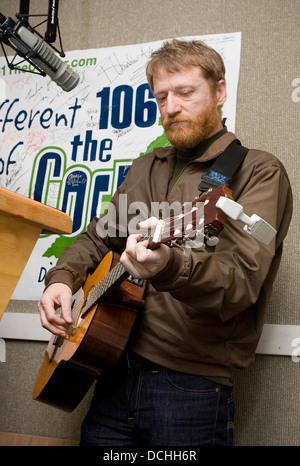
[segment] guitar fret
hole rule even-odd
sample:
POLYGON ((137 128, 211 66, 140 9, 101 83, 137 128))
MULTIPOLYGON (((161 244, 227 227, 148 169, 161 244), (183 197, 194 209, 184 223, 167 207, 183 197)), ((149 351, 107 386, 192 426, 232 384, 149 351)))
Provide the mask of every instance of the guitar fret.
POLYGON ((86 303, 81 312, 83 318, 85 313, 89 311, 99 300, 116 282, 123 274, 127 272, 125 268, 118 262, 113 269, 111 269, 108 273, 89 293, 87 297, 86 303))

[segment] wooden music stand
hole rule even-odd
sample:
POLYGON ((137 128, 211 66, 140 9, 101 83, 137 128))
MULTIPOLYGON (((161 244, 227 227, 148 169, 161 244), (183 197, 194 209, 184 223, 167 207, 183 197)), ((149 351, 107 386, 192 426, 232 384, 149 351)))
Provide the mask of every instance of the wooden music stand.
POLYGON ((68 234, 72 233, 72 218, 59 210, 5 189, 0 188, 0 321, 7 306, 40 234, 68 234))

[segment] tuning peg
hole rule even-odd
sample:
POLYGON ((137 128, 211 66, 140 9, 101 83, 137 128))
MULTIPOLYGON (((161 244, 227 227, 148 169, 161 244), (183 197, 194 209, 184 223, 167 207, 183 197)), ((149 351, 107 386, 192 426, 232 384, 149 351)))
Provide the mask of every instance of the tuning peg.
POLYGON ((212 236, 210 237, 206 235, 204 235, 206 244, 211 247, 215 247, 219 242, 219 238, 216 236, 212 236))
POLYGON ((183 251, 184 251, 185 248, 184 247, 183 243, 179 243, 178 240, 172 240, 171 242, 170 240, 169 246, 171 247, 175 247, 183 251))

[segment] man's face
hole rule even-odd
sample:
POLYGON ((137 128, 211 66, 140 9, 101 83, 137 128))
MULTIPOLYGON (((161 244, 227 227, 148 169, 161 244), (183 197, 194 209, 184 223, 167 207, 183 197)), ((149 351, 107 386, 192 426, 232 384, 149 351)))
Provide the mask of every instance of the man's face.
POLYGON ((203 76, 200 67, 192 66, 176 72, 169 72, 163 67, 159 67, 154 76, 153 84, 155 97, 161 114, 162 124, 165 130, 167 137, 171 144, 182 151, 186 151, 196 146, 209 137, 219 131, 222 127, 219 107, 226 101, 226 86, 223 80, 219 81, 216 92, 213 92, 208 82, 203 76))

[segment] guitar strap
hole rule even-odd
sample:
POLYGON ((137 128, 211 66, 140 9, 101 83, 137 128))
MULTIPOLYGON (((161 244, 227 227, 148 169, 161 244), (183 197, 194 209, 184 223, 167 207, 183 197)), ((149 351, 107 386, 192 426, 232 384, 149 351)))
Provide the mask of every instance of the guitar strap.
POLYGON ((241 145, 240 140, 234 139, 227 147, 217 158, 213 165, 206 175, 203 176, 198 188, 200 192, 204 192, 211 188, 214 189, 220 186, 223 186, 228 184, 231 178, 243 161, 249 149, 241 145))

